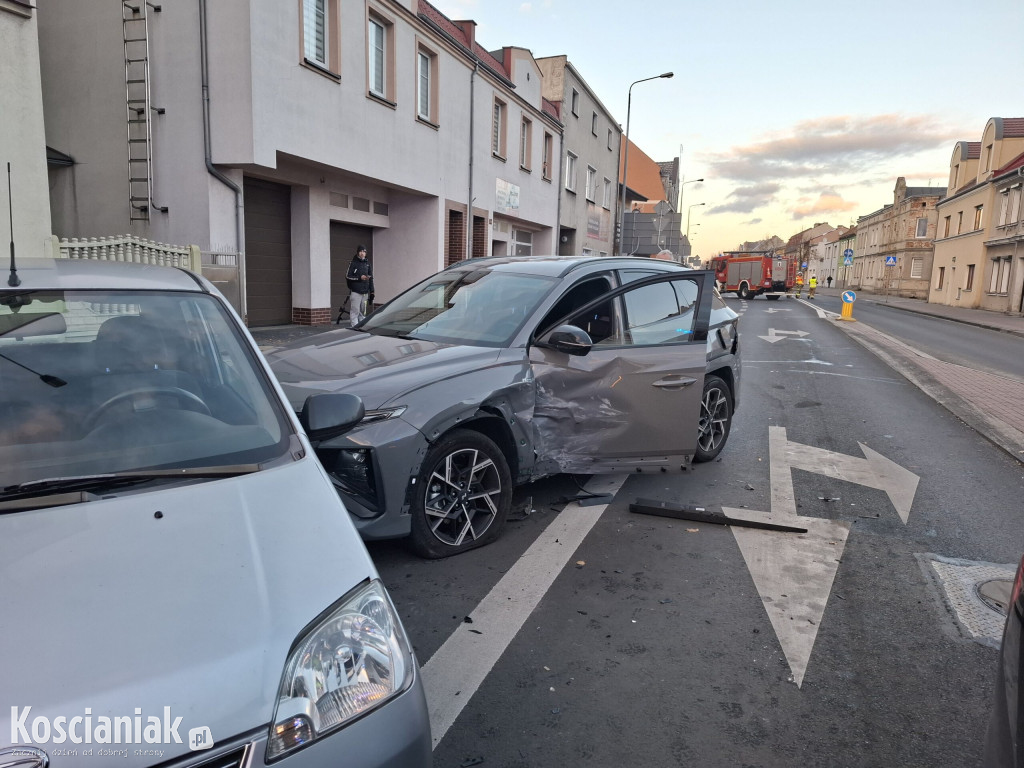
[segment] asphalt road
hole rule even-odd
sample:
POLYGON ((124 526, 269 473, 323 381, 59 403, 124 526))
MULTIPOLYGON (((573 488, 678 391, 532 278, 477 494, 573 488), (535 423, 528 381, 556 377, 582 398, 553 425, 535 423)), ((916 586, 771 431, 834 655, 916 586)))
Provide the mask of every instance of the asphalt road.
POLYGON ((608 507, 564 507, 586 478, 555 477, 517 490, 517 511, 497 544, 446 561, 420 561, 399 542, 371 543, 370 548, 429 678, 432 711, 456 713, 436 731, 435 766, 541 766, 978 766, 997 659, 992 643, 972 639, 958 619, 932 559, 1012 564, 1024 549, 1018 511, 1024 488, 1023 468, 801 302, 735 302, 741 318, 745 379, 730 441, 719 460, 681 474, 588 479, 619 489, 608 507), (812 550, 812 535, 740 533, 740 529, 632 514, 628 505, 640 497, 779 517, 788 502, 812 532, 822 525, 830 532, 812 550), (868 485, 837 479, 844 466, 860 467, 872 451, 896 463, 889 496, 869 472, 868 485), (768 574, 757 546, 777 555, 792 554, 791 565, 768 574), (521 625, 510 625, 497 603, 526 610, 521 625), (545 579, 544 551, 557 559, 550 587, 545 579), (582 531, 579 547, 569 542, 572 531, 582 531), (908 473, 920 479, 908 491, 908 473))
MULTIPOLYGON (((883 297, 873 297, 869 300, 859 299, 854 304, 853 317, 904 341, 918 349, 946 362, 971 365, 981 370, 1013 377, 1024 382, 1024 337, 998 332, 941 318, 907 311, 887 306, 883 297)), ((816 296, 815 303, 837 314, 841 312, 842 305, 840 297, 816 296)), ((792 302, 782 302, 781 306, 787 306, 792 302)))

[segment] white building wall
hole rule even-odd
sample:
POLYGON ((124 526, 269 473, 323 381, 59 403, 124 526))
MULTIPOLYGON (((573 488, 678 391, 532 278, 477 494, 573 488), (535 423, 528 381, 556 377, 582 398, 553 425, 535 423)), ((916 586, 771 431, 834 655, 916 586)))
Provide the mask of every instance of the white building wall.
MULTIPOLYGON (((3 210, 1 232, 4 243, 14 242, 17 259, 52 256, 45 244, 51 232, 40 74, 36 10, 0 1, 0 91, 3 95, 3 104, 0 110, 0 172, 3 176, 0 195, 3 210), (11 166, 10 176, 11 200, 7 194, 7 163, 11 166), (9 230, 13 219, 13 233, 9 230)), ((4 258, 2 273, 9 271, 9 260, 4 258)))

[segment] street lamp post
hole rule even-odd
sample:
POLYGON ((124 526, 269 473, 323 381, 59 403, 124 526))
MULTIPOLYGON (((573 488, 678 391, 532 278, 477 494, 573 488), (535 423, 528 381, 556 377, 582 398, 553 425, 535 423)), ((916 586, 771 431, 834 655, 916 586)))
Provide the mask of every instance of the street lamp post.
POLYGON ((688 207, 687 218, 687 226, 686 231, 687 239, 689 239, 690 225, 690 214, 693 207, 703 206, 707 203, 702 202, 700 203, 694 204, 688 207))
POLYGON ((627 119, 625 137, 625 146, 623 158, 622 188, 619 215, 619 254, 621 255, 623 251, 624 231, 624 220, 627 177, 628 165, 629 143, 629 135, 631 104, 631 92, 633 85, 655 79, 664 78, 673 78, 674 72, 667 72, 662 74, 635 81, 631 84, 628 91, 627 106, 627 119))
POLYGON ((699 179, 689 181, 685 181, 680 184, 679 205, 679 209, 680 213, 682 209, 683 197, 684 192, 683 187, 687 184, 693 183, 704 182, 704 177, 699 179))

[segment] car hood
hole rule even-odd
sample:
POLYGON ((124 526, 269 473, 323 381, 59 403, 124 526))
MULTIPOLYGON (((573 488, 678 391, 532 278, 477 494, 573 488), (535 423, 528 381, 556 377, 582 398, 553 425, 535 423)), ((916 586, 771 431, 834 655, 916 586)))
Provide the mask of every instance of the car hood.
POLYGON ((328 392, 349 392, 359 395, 367 409, 377 408, 414 389, 488 365, 498 358, 500 350, 496 348, 442 343, 369 334, 349 329, 330 332, 274 350, 266 356, 294 409, 299 411, 309 394, 328 392))
POLYGON ((0 692, 0 748, 11 739, 11 707, 33 707, 26 721, 30 735, 33 719, 91 715, 94 729, 99 716, 133 716, 140 708, 144 729, 149 716, 182 718, 178 731, 183 744, 52 744, 37 745, 51 754, 53 766, 114 764, 114 760, 83 755, 84 748, 128 748, 128 759, 116 758, 117 765, 132 766, 163 761, 133 756, 134 748, 164 750, 163 760, 188 752, 188 731, 207 725, 215 743, 270 724, 289 649, 304 627, 358 584, 377 576, 373 565, 313 455, 297 462, 241 477, 201 482, 153 493, 139 492, 87 503, 0 516, 0 692), (289 509, 304 512, 302 526, 288 525, 289 509), (65 757, 57 750, 77 748, 78 757, 65 757))

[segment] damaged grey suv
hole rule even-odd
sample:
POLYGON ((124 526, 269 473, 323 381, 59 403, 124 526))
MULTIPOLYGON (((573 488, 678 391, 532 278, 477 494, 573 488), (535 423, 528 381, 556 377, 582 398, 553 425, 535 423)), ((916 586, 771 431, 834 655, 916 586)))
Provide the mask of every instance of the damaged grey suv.
POLYGON ((365 540, 410 536, 415 550, 425 557, 446 557, 496 539, 510 509, 513 485, 560 473, 680 471, 691 461, 708 461, 719 455, 728 438, 740 384, 738 317, 716 294, 713 272, 690 270, 671 262, 634 258, 582 257, 497 257, 459 262, 405 291, 354 328, 330 331, 273 351, 267 357, 294 408, 300 409, 310 394, 328 392, 357 393, 367 410, 356 429, 315 443, 315 449, 365 540))

